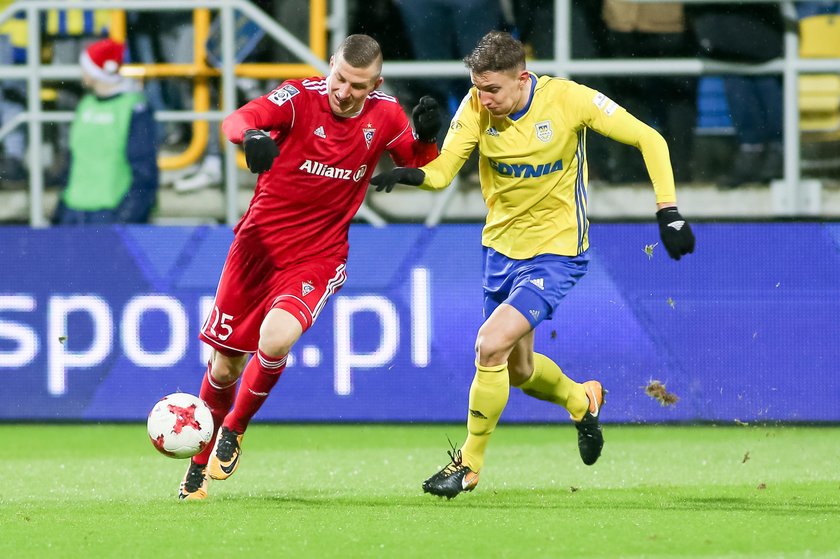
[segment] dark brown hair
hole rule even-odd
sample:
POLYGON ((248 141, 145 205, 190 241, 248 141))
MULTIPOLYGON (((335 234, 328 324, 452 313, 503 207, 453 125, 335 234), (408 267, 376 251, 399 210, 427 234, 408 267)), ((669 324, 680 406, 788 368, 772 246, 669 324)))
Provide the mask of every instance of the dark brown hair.
POLYGON ((381 49, 377 41, 368 35, 360 34, 353 34, 345 38, 335 53, 341 56, 341 58, 351 66, 355 68, 366 68, 375 63, 381 71, 383 57, 381 49))
POLYGON ((484 36, 470 54, 463 59, 464 64, 473 74, 481 74, 487 72, 497 72, 513 70, 521 71, 525 69, 525 50, 522 43, 506 32, 492 31, 484 36))

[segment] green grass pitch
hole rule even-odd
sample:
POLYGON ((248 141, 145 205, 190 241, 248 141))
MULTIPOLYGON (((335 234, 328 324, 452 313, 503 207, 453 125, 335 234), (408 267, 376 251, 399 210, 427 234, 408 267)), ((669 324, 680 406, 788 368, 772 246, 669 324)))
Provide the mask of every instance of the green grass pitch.
POLYGON ((174 496, 187 463, 157 455, 149 442, 143 425, 0 425, 4 451, 0 466, 0 557, 117 557, 121 558, 212 557, 235 559, 254 557, 371 558, 679 558, 840 558, 840 427, 733 427, 605 426, 605 453, 594 467, 586 467, 578 459, 573 426, 501 426, 494 436, 478 490, 447 501, 423 494, 419 484, 446 462, 446 435, 461 440, 463 426, 311 426, 254 424, 245 438, 241 467, 229 481, 211 483, 209 500, 196 503, 179 502, 174 496))

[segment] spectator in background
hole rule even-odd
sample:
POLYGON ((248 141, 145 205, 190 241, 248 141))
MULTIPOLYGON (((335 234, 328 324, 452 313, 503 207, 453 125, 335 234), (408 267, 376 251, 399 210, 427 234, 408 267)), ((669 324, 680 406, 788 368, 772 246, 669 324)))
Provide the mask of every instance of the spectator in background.
MULTIPOLYGON (((43 21, 43 43, 50 63, 54 65, 66 65, 75 64, 88 45, 108 35, 112 19, 112 11, 105 9, 52 9, 44 11, 43 21)), ((69 126, 65 123, 52 123, 49 128, 54 134, 55 158, 45 174, 45 180, 48 186, 59 186, 65 182, 69 164, 69 126)), ((80 84, 72 81, 67 82, 61 81, 44 84, 55 91, 55 109, 63 111, 71 111, 77 106, 84 92, 80 84)))
POLYGON ((55 224, 68 225, 119 223, 144 223, 148 221, 156 200, 158 185, 157 148, 155 122, 145 97, 134 82, 118 75, 124 56, 124 46, 110 39, 103 39, 90 45, 80 56, 84 86, 90 90, 80 101, 70 130, 70 162, 68 182, 60 197, 54 220, 55 224))
MULTIPOLYGON (((694 127, 696 120, 696 100, 697 78, 689 76, 631 76, 608 80, 612 94, 621 99, 627 110, 660 131, 670 147, 671 160, 676 180, 680 182, 690 182, 694 127)), ((640 4, 624 0, 603 0, 602 16, 608 30, 605 49, 612 58, 678 58, 696 56, 696 49, 686 30, 684 11, 682 3, 640 4)), ((613 144, 610 179, 615 182, 637 181, 646 179, 646 171, 638 153, 625 146, 613 144)))
MULTIPOLYGON (((749 182, 765 182, 783 176, 783 93, 781 77, 777 75, 747 75, 729 74, 724 77, 724 86, 738 145, 738 150, 730 169, 719 181, 720 188, 731 189, 749 182)), ((778 4, 773 3, 739 5, 714 5, 691 7, 689 14, 702 54, 716 60, 757 64, 783 56, 783 22, 778 4)))
MULTIPOLYGON (((499 0, 394 0, 400 12, 411 43, 415 59, 421 61, 458 60, 466 56, 486 33, 499 27, 503 18, 499 0)), ((451 115, 459 103, 468 84, 467 80, 435 78, 423 80, 413 87, 417 99, 425 94, 434 97, 445 112, 451 115)), ((442 142, 445 126, 441 131, 438 140, 442 142)))
MULTIPOLYGON (((27 175, 24 164, 25 144, 25 126, 18 126, 2 139, 2 157, 0 157, 0 186, 7 188, 25 187, 27 175)), ((24 64, 26 55, 26 20, 23 12, 19 12, 0 27, 0 65, 24 64)), ((3 79, 0 85, 0 128, 25 110, 26 83, 21 80, 3 79)), ((11 4, 13 0, 0 0, 0 12, 11 4)))

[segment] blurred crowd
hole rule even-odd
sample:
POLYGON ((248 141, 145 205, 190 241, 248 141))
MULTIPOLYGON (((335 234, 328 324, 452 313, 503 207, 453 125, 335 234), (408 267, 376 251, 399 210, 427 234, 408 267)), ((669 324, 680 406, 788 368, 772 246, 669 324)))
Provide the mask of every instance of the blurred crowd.
MULTIPOLYGON (((712 182, 724 190, 752 183, 764 183, 782 176, 783 101, 780 75, 729 74, 720 76, 581 76, 577 80, 602 92, 660 131, 669 143, 676 180, 712 182)), ((571 0, 571 55, 573 59, 627 59, 702 58, 757 65, 783 55, 785 23, 777 3, 643 4, 622 0, 571 0)), ((462 59, 491 28, 511 31, 526 44, 530 57, 541 61, 554 58, 554 0, 348 0, 349 33, 369 33, 381 43, 387 61, 462 59)), ((189 63, 193 60, 193 15, 189 12, 127 12, 124 62, 189 63)), ((41 22, 43 64, 76 64, 91 44, 109 35, 111 20, 109 10, 46 10, 41 22)), ((611 185, 645 180, 645 168, 636 149, 605 142, 592 133, 589 144, 592 178, 611 185)), ((451 115, 468 88, 469 80, 432 78, 391 79, 386 75, 386 86, 409 108, 423 95, 432 95, 451 115)), ((202 159, 173 178, 173 188, 185 192, 217 185, 222 181, 221 141, 214 123, 202 159)), ((236 41, 238 62, 294 62, 296 58, 246 19, 237 22, 236 41)), ((51 123, 44 129, 52 151, 44 174, 47 187, 66 188, 72 167, 71 123, 51 123)), ((193 109, 193 86, 189 79, 151 79, 142 84, 143 100, 154 111, 193 109)), ((26 188, 26 126, 18 126, 0 141, 0 188, 26 188)), ((253 2, 306 44, 309 39, 309 2, 294 0, 262 0, 253 2)), ((26 63, 26 23, 21 12, 0 26, 0 64, 26 63)), ((149 145, 160 146, 160 154, 183 152, 192 134, 191 123, 165 122, 146 130, 149 145)), ((85 93, 83 83, 45 81, 41 97, 45 110, 76 110, 85 93)), ((0 92, 0 127, 26 110, 26 82, 4 78, 0 92)), ((840 13, 840 2, 814 1, 796 3, 800 17, 840 13)), ((275 83, 244 78, 237 81, 238 103, 268 91, 275 83)), ((207 44, 207 63, 218 64, 220 30, 214 21, 207 44)), ((218 82, 211 86, 211 109, 219 108, 218 82)), ((0 0, 0 11, 13 1, 0 0)))

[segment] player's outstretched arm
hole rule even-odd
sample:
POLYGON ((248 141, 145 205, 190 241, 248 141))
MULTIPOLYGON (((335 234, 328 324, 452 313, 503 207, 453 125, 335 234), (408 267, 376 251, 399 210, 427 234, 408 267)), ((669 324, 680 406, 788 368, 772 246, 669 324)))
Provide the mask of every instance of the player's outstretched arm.
POLYGON ((414 186, 419 186, 424 182, 425 174, 420 168, 397 167, 389 171, 378 174, 371 179, 370 183, 376 187, 376 191, 382 191, 391 192, 395 184, 399 183, 414 186))
POLYGON ((269 170, 271 167, 275 158, 279 155, 279 148, 272 138, 264 130, 251 129, 244 131, 243 148, 245 153, 247 166, 252 173, 259 174, 269 170))
POLYGON ((683 218, 675 206, 660 208, 656 214, 657 219, 659 226, 660 236, 665 247, 670 257, 678 261, 682 256, 693 252, 695 247, 695 238, 690 226, 687 221, 683 218))

